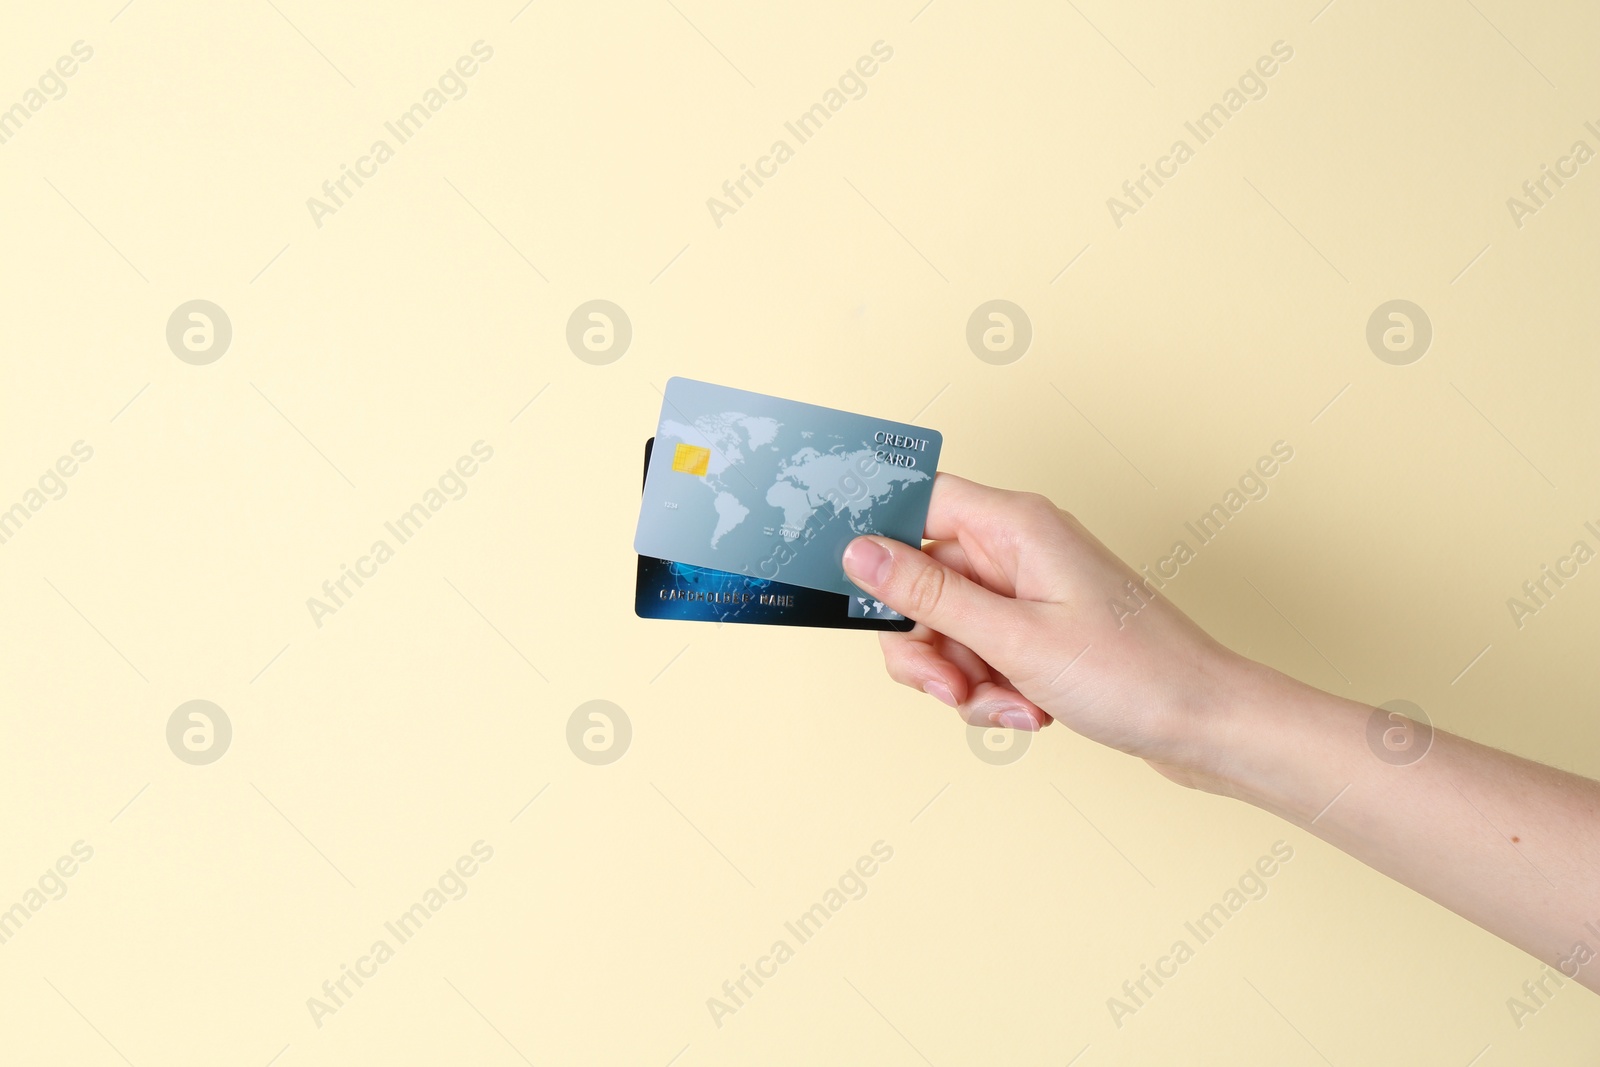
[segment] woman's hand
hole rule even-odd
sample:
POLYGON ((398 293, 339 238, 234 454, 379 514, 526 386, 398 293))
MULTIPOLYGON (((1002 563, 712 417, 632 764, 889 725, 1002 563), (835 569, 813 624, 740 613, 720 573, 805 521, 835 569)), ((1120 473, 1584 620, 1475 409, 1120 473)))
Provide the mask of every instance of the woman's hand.
POLYGON ((1041 495, 1003 491, 940 472, 934 484, 926 535, 933 542, 920 551, 891 539, 865 536, 850 543, 843 560, 850 579, 898 612, 918 621, 914 631, 880 635, 890 677, 953 706, 972 725, 1038 729, 1057 718, 1082 735, 1149 760, 1167 775, 1185 781, 1201 721, 1224 699, 1219 691, 1239 662, 1066 513, 1041 495))
POLYGON ((853 540, 843 559, 850 579, 918 624, 911 633, 882 635, 890 676, 957 706, 968 723, 1037 729, 1055 717, 1087 737, 1145 758, 1167 777, 1272 811, 1533 954, 1568 977, 1600 992, 1600 867, 1600 784, 1432 729, 1429 746, 1403 762, 1383 758, 1368 739, 1378 709, 1315 689, 1238 656, 1212 640, 1071 518, 1042 496, 1007 492, 939 473, 935 482, 924 551, 877 537, 853 540))

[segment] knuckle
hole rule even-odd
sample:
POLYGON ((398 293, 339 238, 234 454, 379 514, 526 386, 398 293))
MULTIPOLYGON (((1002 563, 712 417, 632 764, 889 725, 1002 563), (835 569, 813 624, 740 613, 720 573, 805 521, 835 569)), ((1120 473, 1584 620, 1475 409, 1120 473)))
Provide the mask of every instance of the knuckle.
POLYGON ((935 657, 923 643, 912 639, 906 634, 886 633, 882 635, 882 647, 886 672, 892 681, 920 691, 929 680, 937 679, 940 673, 935 657))
POLYGON ((906 598, 912 617, 921 618, 935 614, 944 596, 947 578, 944 568, 930 560, 919 568, 911 578, 906 589, 906 598))
POLYGON ((1064 520, 1065 513, 1048 497, 1038 493, 1029 492, 1020 494, 1016 503, 1016 513, 1019 524, 1031 531, 1042 531, 1060 526, 1064 520))
POLYGON ((886 662, 886 672, 890 680, 898 684, 914 688, 920 688, 913 675, 909 664, 902 662, 886 662))
POLYGON ((885 670, 892 681, 909 686, 913 685, 916 677, 915 664, 910 656, 906 655, 904 649, 896 649, 892 651, 886 649, 884 654, 885 670))
POLYGON ((991 726, 989 719, 990 713, 987 709, 964 705, 957 709, 958 716, 969 726, 980 728, 987 728, 991 726))
POLYGON ((1024 494, 1022 502, 1024 512, 1033 518, 1056 520, 1060 517, 1060 510, 1050 498, 1040 493, 1029 492, 1024 494))

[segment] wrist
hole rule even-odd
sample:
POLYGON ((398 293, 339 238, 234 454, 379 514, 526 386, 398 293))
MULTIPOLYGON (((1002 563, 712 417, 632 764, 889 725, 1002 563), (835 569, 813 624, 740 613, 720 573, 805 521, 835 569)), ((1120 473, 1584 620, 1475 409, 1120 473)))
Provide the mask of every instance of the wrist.
POLYGON ((1199 687, 1185 715, 1179 760, 1171 767, 1157 768, 1185 785, 1243 801, 1297 822, 1309 822, 1356 776, 1364 749, 1364 729, 1370 708, 1317 689, 1226 649, 1205 671, 1211 684, 1199 687))

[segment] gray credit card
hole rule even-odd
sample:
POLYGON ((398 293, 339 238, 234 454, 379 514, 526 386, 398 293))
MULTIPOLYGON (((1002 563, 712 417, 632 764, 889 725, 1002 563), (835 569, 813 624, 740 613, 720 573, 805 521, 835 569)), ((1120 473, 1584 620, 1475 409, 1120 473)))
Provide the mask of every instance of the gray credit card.
POLYGON ((939 431, 683 378, 668 381, 634 543, 637 554, 849 595, 861 593, 842 573, 844 547, 859 534, 880 534, 920 548, 942 441, 939 431))

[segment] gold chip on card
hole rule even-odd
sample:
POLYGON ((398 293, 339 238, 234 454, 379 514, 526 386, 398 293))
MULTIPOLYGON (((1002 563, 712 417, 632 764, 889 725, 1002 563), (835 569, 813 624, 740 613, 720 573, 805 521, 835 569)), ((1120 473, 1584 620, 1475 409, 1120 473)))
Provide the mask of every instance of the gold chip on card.
POLYGON ((676 447, 672 465, 674 471, 681 472, 704 477, 707 473, 711 451, 707 448, 680 442, 676 447))

